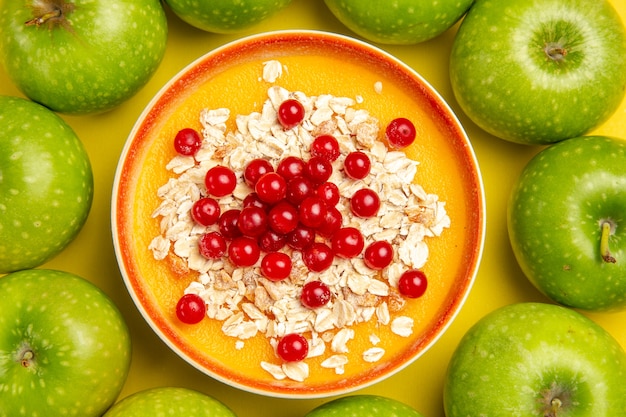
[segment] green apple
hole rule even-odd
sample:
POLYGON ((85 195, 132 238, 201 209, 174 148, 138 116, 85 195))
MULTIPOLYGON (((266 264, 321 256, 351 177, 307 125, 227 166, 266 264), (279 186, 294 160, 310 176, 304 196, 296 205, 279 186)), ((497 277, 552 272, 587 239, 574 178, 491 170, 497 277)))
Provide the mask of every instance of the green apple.
POLYGON ((86 221, 92 204, 93 194, 93 175, 88 155, 81 142, 69 125, 49 109, 25 99, 0 95, 0 274, 39 266, 59 253, 76 237, 86 221))
POLYGON ((305 417, 423 417, 416 410, 406 404, 391 398, 375 395, 360 394, 347 396, 332 400, 321 405, 306 414, 305 417))
POLYGON ((290 4, 292 0, 215 0, 207 1, 185 0, 165 0, 165 2, 180 19, 197 28, 205 31, 224 34, 241 32, 261 22, 280 10, 284 9, 290 4))
POLYGON ((0 278, 0 376, 0 417, 33 416, 65 416, 100 417, 115 400, 121 391, 129 370, 131 349, 130 334, 121 313, 108 296, 87 280, 66 272, 41 269, 33 269, 13 273, 0 278))
POLYGON ((566 307, 540 303, 521 303, 503 307, 489 314, 474 324, 461 340, 453 354, 446 374, 444 388, 444 407, 446 417, 488 416, 493 417, 622 417, 626 415, 626 355, 617 341, 605 330, 588 318, 566 307))
POLYGON ((106 412, 102 417, 148 417, 171 416, 210 417, 237 417, 225 404, 209 396, 187 388, 171 387, 159 387, 137 392, 121 400, 106 412))
POLYGON ((626 306, 626 182, 626 140, 615 138, 591 136, 568 139, 546 148, 529 161, 512 190, 508 210, 508 225, 510 241, 517 260, 525 274, 536 287, 553 300, 567 306, 590 310, 620 309, 626 306))
POLYGON ((626 36, 621 19, 613 7, 605 0, 482 0, 475 3, 462 22, 453 43, 450 61, 450 75, 453 91, 460 107, 478 126, 497 137, 514 142, 526 144, 547 144, 584 134, 608 118, 620 104, 626 87, 626 36))
POLYGON ((9 76, 20 90, 31 99, 61 113, 80 114, 103 112, 116 106, 128 99, 146 84, 156 70, 164 55, 167 35, 167 23, 164 9, 158 0, 8 0, 0 3, 0 58, 9 76))
POLYGON ((416 44, 434 38, 450 28, 467 12, 475 0, 441 0, 428 2, 417 0, 400 0, 392 2, 365 0, 325 0, 326 5, 339 21, 355 33, 370 41, 385 44, 416 44))

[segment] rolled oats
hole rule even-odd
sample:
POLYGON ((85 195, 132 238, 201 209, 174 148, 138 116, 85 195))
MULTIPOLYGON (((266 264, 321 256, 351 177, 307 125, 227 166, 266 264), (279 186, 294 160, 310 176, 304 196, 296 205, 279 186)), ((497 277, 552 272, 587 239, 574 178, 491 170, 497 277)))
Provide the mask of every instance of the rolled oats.
POLYGON ((295 381, 302 382, 309 376, 309 365, 303 361, 297 362, 286 362, 282 364, 282 370, 286 376, 290 379, 295 381))
POLYGON ((268 82, 273 83, 282 76, 283 68, 282 64, 276 60, 270 60, 263 63, 263 73, 262 77, 264 81, 268 82))
POLYGON ((348 362, 348 356, 340 354, 336 354, 329 357, 322 362, 320 366, 326 368, 334 369, 336 374, 343 374, 345 371, 345 366, 348 362))
POLYGON ((363 358, 366 362, 370 362, 370 363, 379 361, 384 355, 385 351, 383 348, 377 347, 372 347, 363 352, 363 358))
POLYGON ((348 345, 349 341, 354 338, 355 334, 354 329, 350 328, 343 328, 337 332, 333 338, 331 342, 331 350, 336 353, 345 353, 349 352, 348 345))
POLYGON ((271 363, 270 362, 262 361, 260 364, 261 368, 268 372, 277 380, 282 380, 286 378, 287 376, 283 370, 282 366, 271 363))
POLYGON ((400 336, 405 337, 409 337, 412 333, 413 326, 414 322, 412 318, 405 316, 399 316, 394 319, 391 323, 391 328, 392 332, 400 336))

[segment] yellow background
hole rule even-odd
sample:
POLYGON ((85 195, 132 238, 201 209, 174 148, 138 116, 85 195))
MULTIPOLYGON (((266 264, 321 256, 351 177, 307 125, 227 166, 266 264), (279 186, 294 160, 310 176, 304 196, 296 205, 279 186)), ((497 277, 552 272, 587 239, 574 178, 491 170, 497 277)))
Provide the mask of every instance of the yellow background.
MULTIPOLYGON (((285 29, 314 29, 354 35, 333 17, 321 0, 294 0, 290 6, 251 30, 234 35, 211 34, 192 28, 168 12, 169 26, 168 48, 163 62, 152 80, 134 97, 114 110, 102 115, 64 117, 81 138, 90 155, 95 177, 95 194, 93 207, 86 225, 77 238, 67 249, 43 267, 65 270, 85 277, 100 287, 115 301, 128 322, 133 338, 133 353, 131 370, 121 397, 148 388, 162 386, 181 386, 195 389, 211 395, 224 402, 240 417, 266 416, 281 417, 299 417, 328 399, 298 400, 268 398, 235 389, 209 378, 179 358, 163 344, 143 320, 127 292, 117 267, 111 239, 110 216, 111 187, 118 159, 126 139, 137 118, 153 96, 171 77, 195 59, 218 46, 243 36, 265 31, 285 29)), ((459 316, 435 346, 410 366, 387 380, 357 392, 389 396, 409 404, 428 417, 443 417, 442 390, 445 371, 452 352, 467 329, 486 313, 510 303, 526 301, 547 301, 525 278, 518 267, 511 251, 506 230, 506 204, 511 187, 525 164, 540 148, 508 143, 486 134, 465 117, 454 100, 448 78, 448 58, 455 31, 455 27, 436 39, 414 46, 379 46, 410 65, 433 85, 456 111, 470 138, 478 158, 485 184, 488 220, 484 256, 473 290, 459 316)), ((626 348, 625 313, 586 314, 603 326, 626 348)), ((626 137, 626 99, 611 119, 593 133, 626 137)), ((5 74, 0 68, 0 94, 22 96, 5 74)), ((626 4, 621 0, 611 1, 626 21, 626 4)))

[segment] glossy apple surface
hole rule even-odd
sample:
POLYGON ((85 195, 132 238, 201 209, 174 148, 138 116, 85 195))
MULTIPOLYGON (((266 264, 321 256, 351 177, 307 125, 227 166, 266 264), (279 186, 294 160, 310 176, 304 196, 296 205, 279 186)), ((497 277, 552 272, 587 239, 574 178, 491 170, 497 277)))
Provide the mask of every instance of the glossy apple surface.
POLYGON ((214 398, 199 392, 185 388, 173 387, 160 387, 137 392, 121 400, 105 413, 102 417, 146 417, 169 416, 212 417, 236 417, 234 413, 225 405, 214 398))
POLYGON ((360 394, 362 395, 352 395, 335 399, 325 403, 310 411, 304 417, 421 417, 423 416, 414 409, 406 404, 391 398, 375 395, 360 394))
POLYGON ((237 1, 225 0, 199 1, 191 0, 165 0, 165 2, 177 16, 187 23, 199 29, 209 32, 226 34, 240 32, 261 22, 290 4, 292 0, 241 0, 237 1))
POLYGON ((546 295, 559 303, 572 307, 590 310, 618 309, 626 306, 626 219, 624 210, 626 201, 626 141, 622 139, 595 136, 574 138, 556 144, 543 150, 528 163, 513 189, 508 209, 508 224, 510 241, 517 260, 529 280, 546 295))
POLYGON ((454 94, 462 110, 479 126, 495 136, 518 143, 545 144, 584 134, 608 118, 621 102, 626 85, 626 37, 621 19, 611 4, 605 1, 569 0, 545 0, 539 1, 517 0, 481 0, 473 5, 461 24, 453 44, 450 62, 450 76, 454 94))
POLYGON ((474 0, 444 0, 429 2, 417 0, 403 0, 391 2, 364 0, 325 0, 326 4, 335 17, 352 31, 370 41, 385 44, 415 44, 434 38, 453 26, 467 12, 474 0))
POLYGON ((540 303, 519 303, 500 308, 481 319, 462 338, 451 359, 444 386, 444 404, 446 417, 488 416, 495 417, 527 416, 556 417, 616 417, 626 415, 626 355, 617 341, 601 327, 581 314, 565 307, 540 303))
POLYGON ((117 106, 132 96, 146 84, 156 70, 164 55, 167 36, 167 25, 165 13, 159 0, 87 0, 83 1, 65 0, 12 0, 3 2, 0 8, 0 58, 10 78, 24 94, 33 100, 61 113, 78 114, 102 112, 117 106))
POLYGON ((115 400, 121 391, 129 370, 131 349, 129 332, 123 317, 110 298, 90 282, 70 273, 51 270, 36 269, 12 273, 0 278, 0 374, 0 416, 11 417, 23 415, 32 416, 50 416, 73 415, 84 417, 99 417, 115 400))
POLYGON ((4 273, 39 266, 59 253, 76 237, 86 221, 91 207, 93 196, 93 176, 89 157, 80 140, 70 126, 50 110, 29 100, 0 95, 0 273, 4 273))

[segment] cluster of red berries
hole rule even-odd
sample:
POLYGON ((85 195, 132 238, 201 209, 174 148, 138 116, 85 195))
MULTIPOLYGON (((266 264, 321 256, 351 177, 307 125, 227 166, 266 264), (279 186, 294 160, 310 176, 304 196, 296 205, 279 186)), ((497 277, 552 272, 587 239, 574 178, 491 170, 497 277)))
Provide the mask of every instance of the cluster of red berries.
MULTIPOLYGON (((199 240, 199 251, 206 259, 218 259, 226 255, 235 266, 244 267, 255 265, 263 253, 261 272, 268 279, 278 281, 288 277, 291 270, 291 258, 280 250, 286 245, 292 249, 301 251, 304 264, 312 271, 320 272, 330 267, 335 256, 350 258, 360 255, 364 248, 364 239, 359 229, 352 227, 342 227, 344 217, 337 207, 340 200, 339 187, 334 183, 328 181, 333 171, 332 163, 339 157, 339 144, 333 136, 325 135, 316 138, 311 145, 311 158, 306 161, 296 156, 285 157, 275 168, 265 159, 254 159, 246 165, 242 178, 253 190, 244 198, 241 209, 232 209, 221 212, 218 198, 230 195, 237 185, 236 175, 230 168, 219 165, 207 170, 205 183, 208 195, 195 202, 191 210, 192 218, 199 224, 205 226, 217 225, 217 230, 206 233, 199 240)), ((376 192, 367 187, 356 191, 350 201, 350 209, 353 215, 364 218, 375 216, 380 208, 380 198, 376 192)), ((367 265, 374 269, 381 269, 389 265, 393 257, 393 249, 387 241, 381 241, 368 247, 364 257, 367 265)), ((357 151, 347 155, 344 171, 349 178, 363 179, 369 172, 371 162, 365 153, 357 151)))
MULTIPOLYGON (((303 263, 313 272, 321 272, 330 267, 335 257, 352 258, 362 254, 365 264, 372 269, 381 270, 390 264, 394 256, 393 246, 388 241, 376 241, 365 247, 363 234, 356 227, 343 227, 343 216, 337 207, 341 197, 338 186, 329 180, 333 172, 333 164, 340 156, 339 142, 331 135, 320 135, 313 140, 308 161, 291 155, 283 159, 275 167, 266 159, 252 159, 245 167, 243 179, 252 190, 243 201, 241 209, 232 209, 222 212, 218 199, 232 194, 237 185, 236 174, 226 166, 218 165, 208 170, 205 177, 207 195, 194 203, 190 213, 194 221, 203 226, 216 226, 214 231, 210 231, 200 237, 198 247, 200 254, 207 259, 219 259, 225 256, 237 267, 250 267, 260 261, 260 272, 269 280, 278 281, 288 278, 292 267, 291 256, 281 251, 285 246, 301 252, 303 263)), ((365 218, 376 216, 380 207, 380 198, 376 192, 368 188, 362 188, 354 193, 350 200, 350 211, 354 216, 365 218)), ((199 297, 189 294, 182 297, 177 306, 177 316, 185 323, 198 323, 205 315, 205 305, 199 297)), ((301 303, 310 308, 318 308, 328 303, 331 298, 330 289, 320 281, 313 281, 302 286, 301 303)), ((365 152, 355 151, 345 156, 342 172, 351 179, 363 179, 370 173, 371 161, 365 152)), ((399 147, 407 146, 415 137, 415 128, 407 119, 395 119, 387 129, 387 141, 399 147)), ((182 129, 174 138, 174 147, 179 154, 192 156, 201 148, 202 139, 194 129, 182 129)), ((279 107, 278 120, 286 130, 298 125, 304 118, 304 107, 296 100, 287 100, 279 107)), ((277 351, 284 360, 291 361, 304 359, 306 342, 294 335, 280 340, 277 351)), ((409 297, 422 296, 427 281, 421 271, 411 270, 413 276, 401 279, 400 292, 409 297)))

